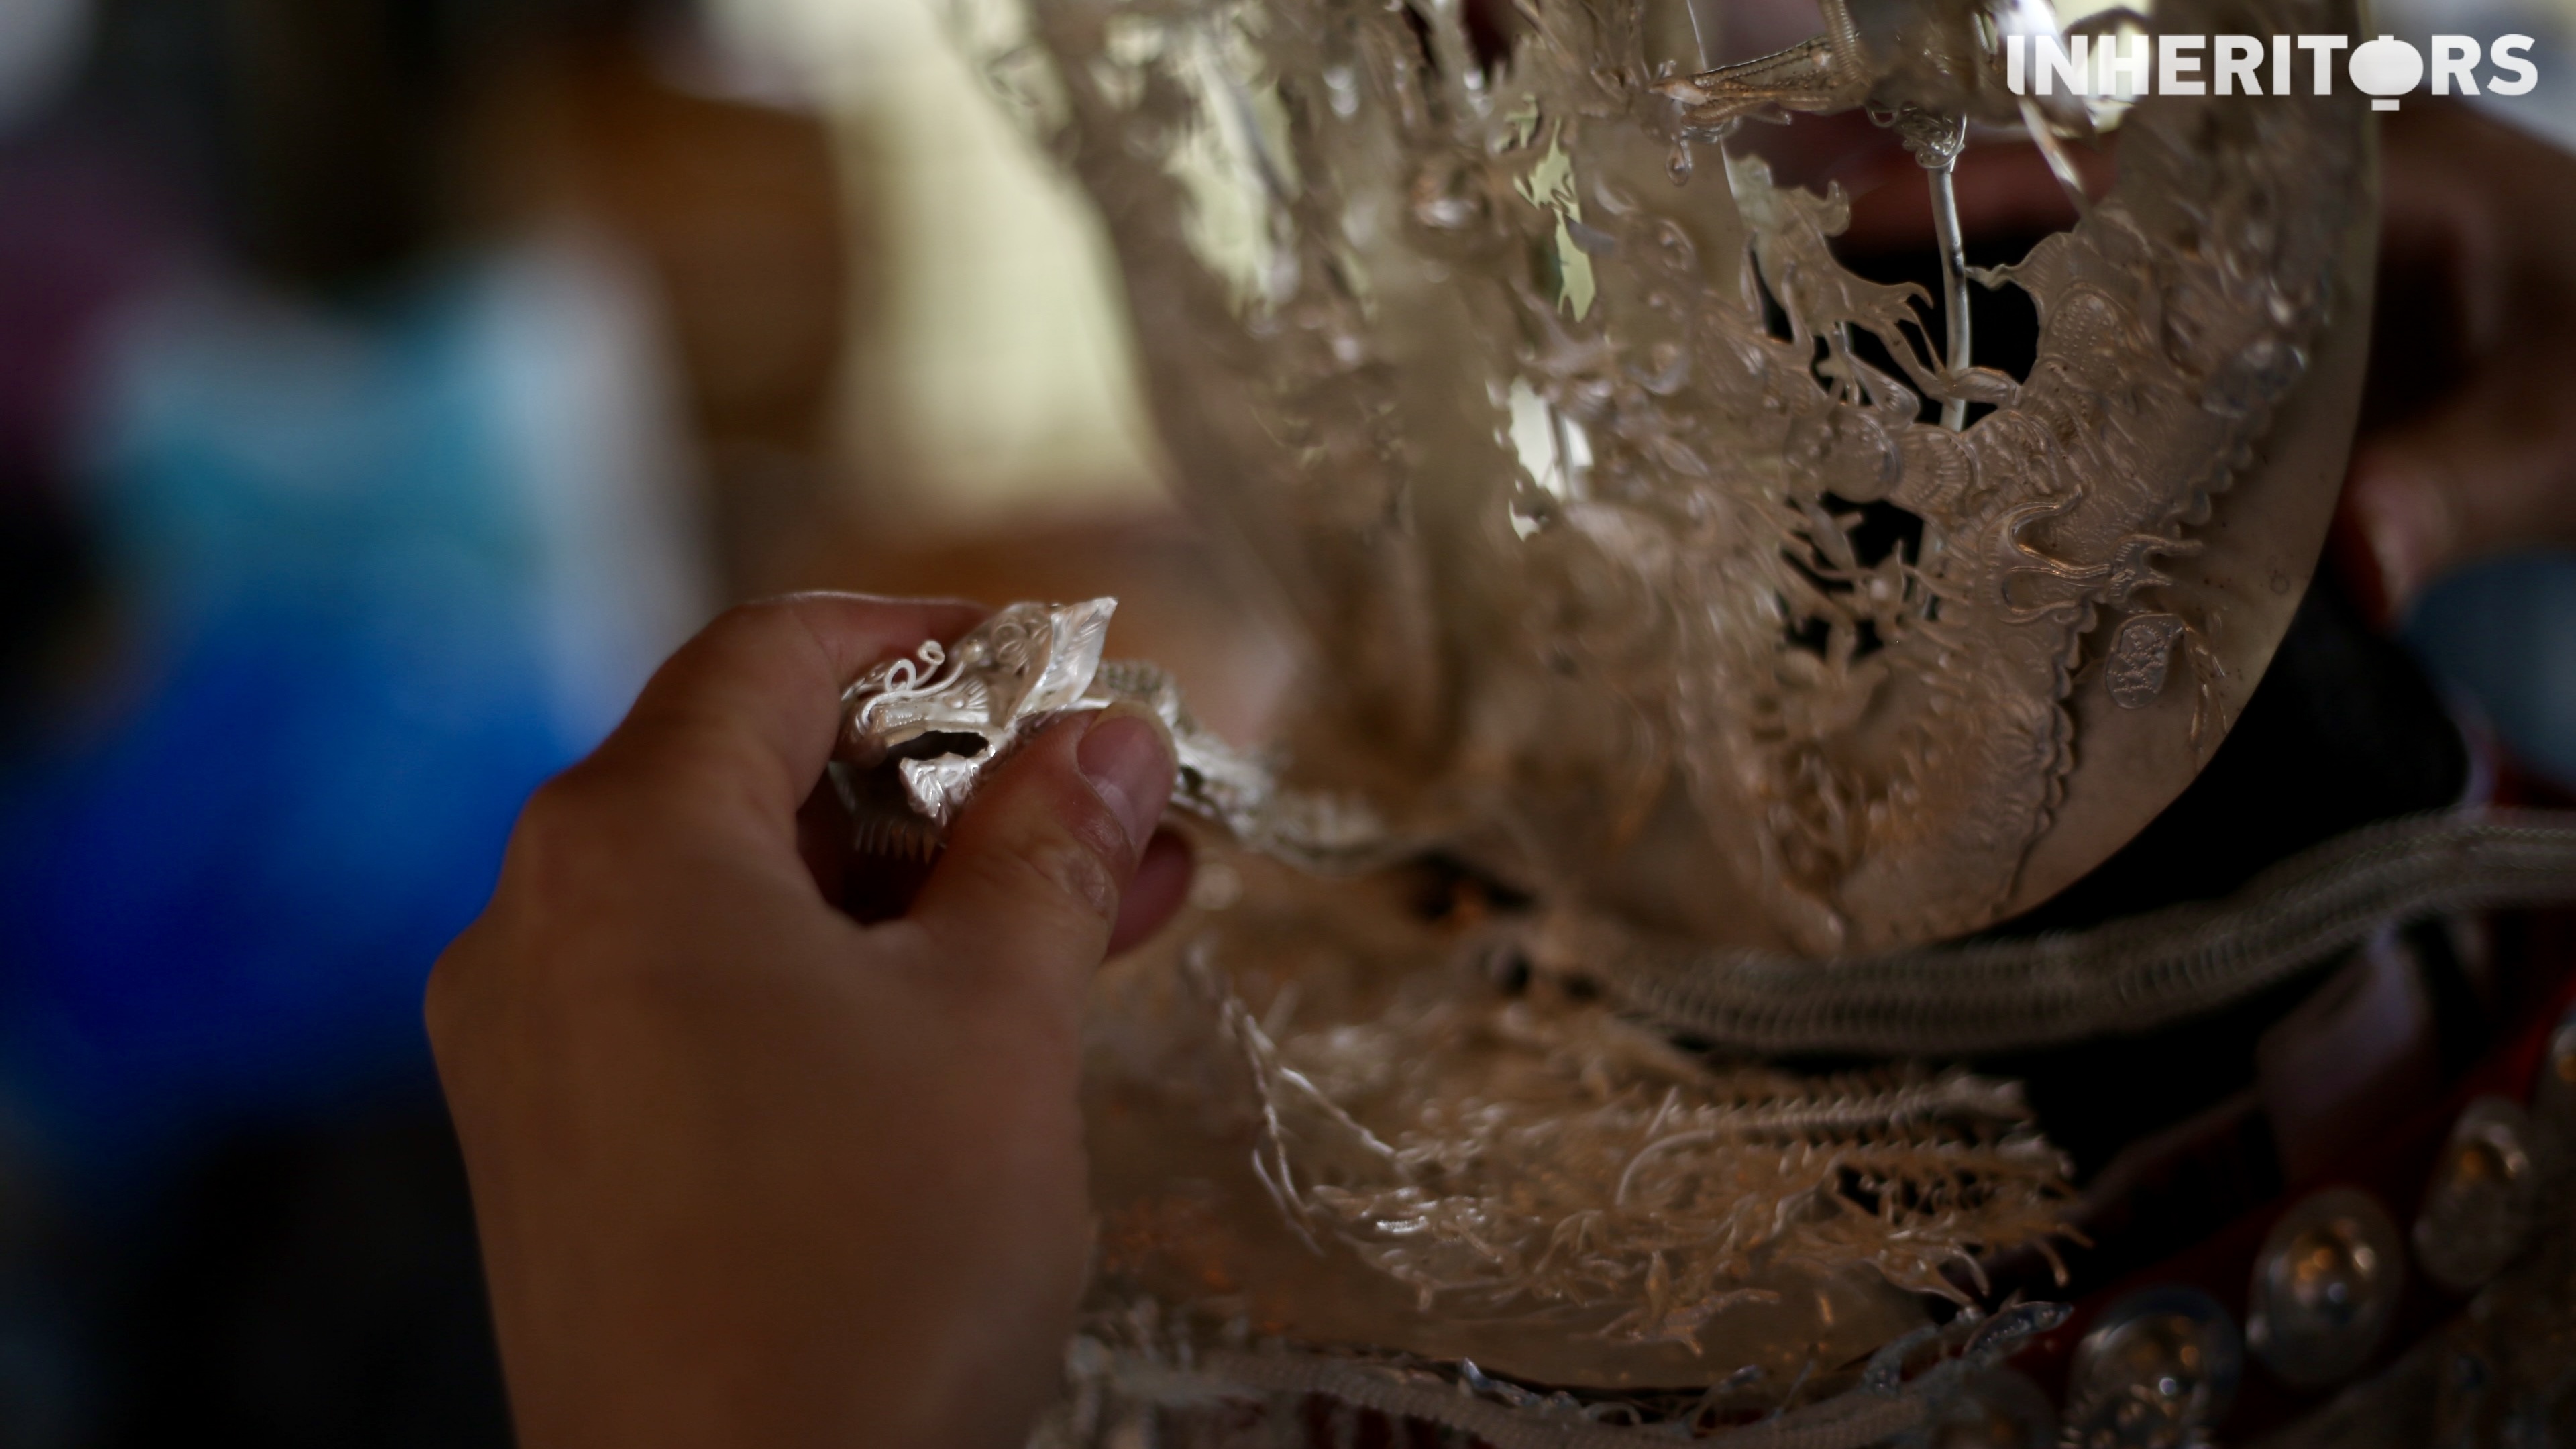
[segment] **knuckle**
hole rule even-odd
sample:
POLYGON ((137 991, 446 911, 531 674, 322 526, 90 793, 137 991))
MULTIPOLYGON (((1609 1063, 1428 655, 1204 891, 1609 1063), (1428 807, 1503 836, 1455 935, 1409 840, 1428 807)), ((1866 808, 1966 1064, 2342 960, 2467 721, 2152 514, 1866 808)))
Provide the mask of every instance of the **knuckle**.
POLYGON ((1086 785, 1075 785, 1064 791, 1066 800, 1062 816, 1068 833, 1113 877, 1128 865, 1131 849, 1124 826, 1106 803, 1086 785))
POLYGON ((1067 902, 1102 920, 1113 919, 1116 908, 1116 889, 1112 877, 1097 856, 1068 837, 1057 836, 1025 842, 1020 848, 987 858, 984 868, 994 879, 996 899, 1033 899, 1043 902, 1067 902))
POLYGON ((779 595, 738 603, 725 610, 706 631, 706 635, 727 641, 727 648, 748 648, 809 647, 828 655, 804 602, 797 595, 779 595))
POLYGON ((533 791, 513 830, 504 866, 505 884, 516 883, 537 900, 584 900, 613 885, 624 875, 637 841, 648 838, 654 796, 587 763, 560 774, 533 791))
POLYGON ((1114 919, 1118 906, 1118 891, 1114 875, 1095 851, 1076 843, 1043 846, 1032 863, 1044 872, 1062 894, 1104 921, 1114 919))
POLYGON ((498 887, 482 915, 449 945, 430 971, 422 997, 422 1019, 435 1055, 482 1054, 495 1031, 534 1032, 549 1039, 571 1039, 608 1014, 697 1009, 706 987, 703 957, 686 944, 705 937, 705 911, 693 909, 689 891, 674 888, 676 862, 649 845, 668 823, 616 774, 577 767, 533 791, 513 832, 498 887))
POLYGON ((794 604, 792 597, 771 596, 734 604, 718 615, 710 629, 728 632, 745 629, 771 629, 793 618, 794 604))
POLYGON ((553 855, 575 847, 590 835, 596 804, 579 769, 558 774, 536 788, 523 806, 512 837, 512 844, 534 853, 553 855))
POLYGON ((776 597, 732 604, 707 623, 681 651, 703 662, 711 658, 738 658, 776 648, 783 636, 799 635, 805 631, 791 602, 776 597))
POLYGON ((1025 833, 1015 849, 1001 853, 1007 869, 1035 877, 1053 896, 1070 901, 1103 921, 1114 920, 1118 910, 1121 874, 1128 851, 1123 828, 1098 796, 1077 781, 1063 781, 1050 791, 1037 813, 1044 824, 1025 833))
POLYGON ((431 975, 433 991, 441 978, 480 974, 477 958, 497 954, 543 960, 555 970, 574 944, 609 937, 644 901, 637 900, 635 842, 646 833, 611 790, 576 769, 543 785, 529 798, 511 835, 498 885, 481 919, 449 949, 431 975))
POLYGON ((457 998, 462 988, 457 980, 456 948, 451 947, 434 966, 424 990, 423 1017, 426 1032, 434 1054, 445 1052, 456 1038, 461 1024, 462 1004, 457 998))

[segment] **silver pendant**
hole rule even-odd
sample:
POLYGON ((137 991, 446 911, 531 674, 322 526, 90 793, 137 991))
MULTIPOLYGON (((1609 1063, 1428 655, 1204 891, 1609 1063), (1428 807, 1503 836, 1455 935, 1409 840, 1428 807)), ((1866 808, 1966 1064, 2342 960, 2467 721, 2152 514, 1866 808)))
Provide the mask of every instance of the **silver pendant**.
POLYGON ((2249 1297, 2248 1342, 2259 1359, 2283 1381, 2300 1388, 2325 1387, 2346 1378, 2362 1366, 2382 1341, 2401 1296, 2404 1267, 2398 1232, 2385 1210, 2369 1195, 2347 1186, 2318 1191, 2298 1204, 2273 1227, 2257 1259, 2249 1297))
POLYGON ((2412 1234, 2418 1262, 2432 1281, 2463 1295, 2483 1286, 2520 1254, 2530 1239, 2540 1181, 2530 1148, 2530 1119, 2518 1104, 2491 1095, 2473 1100, 2463 1111, 2446 1142, 2412 1234))
POLYGON ((2243 1367, 2243 1341, 2227 1311, 2206 1293, 2186 1286, 2162 1286, 2134 1293, 2113 1304, 2078 1346, 2069 1375, 2065 1443, 2087 1449, 2184 1449, 2208 1443, 2208 1432, 2230 1407, 2243 1367))

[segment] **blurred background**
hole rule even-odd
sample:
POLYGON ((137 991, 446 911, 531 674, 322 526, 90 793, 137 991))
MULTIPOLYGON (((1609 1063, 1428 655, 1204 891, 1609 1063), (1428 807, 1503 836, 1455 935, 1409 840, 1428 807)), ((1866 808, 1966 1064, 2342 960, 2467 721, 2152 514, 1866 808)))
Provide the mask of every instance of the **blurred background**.
POLYGON ((529 788, 591 747, 665 652, 727 601, 811 585, 1012 597, 1126 596, 1120 648, 1148 649, 1255 698, 1267 655, 1226 648, 1226 618, 1163 494, 1084 214, 982 99, 917 0, 702 7, 648 0, 0 0, 0 911, 0 1449, 93 1444, 478 1445, 507 1440, 461 1184, 418 1021, 427 968, 487 895, 509 824, 529 788))
MULTIPOLYGON (((923 0, 0 0, 0 1445, 483 1445, 508 1438, 474 1267, 468 1208, 417 1022, 420 988, 438 949, 479 909, 526 791, 595 743, 665 651, 727 601, 800 587, 1125 601, 1112 648, 1171 664, 1218 729, 1250 735, 1287 676, 1289 651, 1216 576, 1177 510, 1138 401, 1099 236, 1075 195, 987 103, 923 0)), ((2446 584, 2418 611, 2417 632, 2524 751, 2576 779, 2576 667, 2533 669, 2532 650, 2576 662, 2576 572, 2542 555, 2446 584)), ((2557 13, 2503 0, 2409 0, 2408 30, 2532 31, 2544 77, 2565 73, 2566 31, 2557 13)), ((2546 84, 2514 118, 2576 144, 2576 87, 2546 84)))

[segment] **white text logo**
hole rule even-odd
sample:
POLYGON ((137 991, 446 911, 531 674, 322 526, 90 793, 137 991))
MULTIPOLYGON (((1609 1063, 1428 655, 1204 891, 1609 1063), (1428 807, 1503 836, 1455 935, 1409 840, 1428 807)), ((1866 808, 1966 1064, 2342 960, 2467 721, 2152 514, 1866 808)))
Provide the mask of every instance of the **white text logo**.
MULTIPOLYGON (((2129 100, 2149 95, 2288 95, 2303 84, 2311 95, 2331 93, 2337 55, 2349 49, 2345 68, 2353 87, 2373 97, 2374 110, 2397 110, 2400 98, 2426 80, 2427 57, 2412 44, 2385 35, 2356 47, 2343 35, 2269 36, 2217 35, 2080 34, 2068 37, 2011 33, 2007 39, 2007 84, 2013 94, 2129 100)), ((2433 95, 2480 94, 2481 42, 2473 36, 2431 36, 2430 86, 2433 95)), ((2538 73, 2528 58, 2531 36, 2500 36, 2484 56, 2487 94, 2518 97, 2534 89, 2538 73)))

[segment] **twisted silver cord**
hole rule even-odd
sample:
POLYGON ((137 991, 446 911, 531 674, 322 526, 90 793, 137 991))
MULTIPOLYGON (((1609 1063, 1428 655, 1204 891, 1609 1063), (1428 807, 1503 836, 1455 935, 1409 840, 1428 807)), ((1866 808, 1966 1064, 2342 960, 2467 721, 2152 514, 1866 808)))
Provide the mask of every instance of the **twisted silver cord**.
POLYGON ((2223 901, 2178 905, 2077 932, 1819 962, 1776 955, 1635 946, 1591 964, 1614 999, 1662 1026, 1757 1054, 1816 1052, 1943 1056, 2038 1048, 2149 1030, 2226 1005, 2364 941, 2384 926, 2457 911, 2576 902, 2576 811, 2476 810, 2405 817, 2356 830, 2280 863, 2223 901))
POLYGON ((1963 1321, 1939 1362, 1907 1379, 1908 1356, 1942 1338, 1942 1330, 1922 1329, 1879 1349, 1856 1386, 1827 1398, 1750 1423, 1694 1434, 1680 1424, 1616 1425, 1565 1417, 1577 1400, 1560 1392, 1547 1407, 1497 1401, 1473 1391, 1483 1381, 1469 1363, 1462 1378, 1283 1346, 1262 1352, 1222 1349, 1203 1352, 1185 1366, 1128 1350, 1100 1355, 1093 1365, 1122 1398, 1145 1403, 1200 1404, 1252 1394, 1294 1397, 1320 1395, 1362 1410, 1464 1430, 1495 1449, 1621 1449, 1682 1441, 1725 1444, 1732 1449, 1860 1449, 1921 1428, 1965 1385, 1966 1376, 2001 1361, 2032 1338, 2064 1324, 2069 1311, 2059 1304, 2027 1303, 1963 1321))

